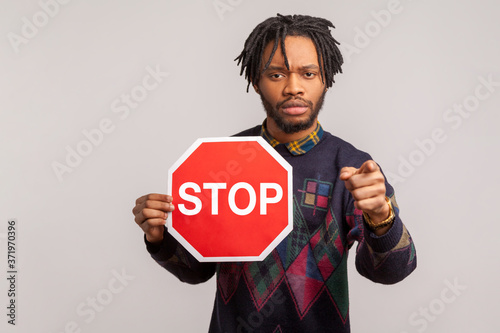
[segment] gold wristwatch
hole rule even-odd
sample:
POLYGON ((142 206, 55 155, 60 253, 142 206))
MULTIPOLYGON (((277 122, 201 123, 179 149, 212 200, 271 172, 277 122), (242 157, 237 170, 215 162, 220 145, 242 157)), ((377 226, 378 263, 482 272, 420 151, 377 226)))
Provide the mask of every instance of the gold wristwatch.
POLYGON ((369 215, 364 212, 363 213, 364 218, 366 223, 369 227, 369 228, 373 230, 377 230, 392 224, 393 223, 395 219, 395 215, 393 207, 391 202, 389 198, 385 197, 387 203, 388 203, 390 211, 389 213, 389 217, 383 221, 382 221, 378 223, 373 223, 370 218, 369 215))

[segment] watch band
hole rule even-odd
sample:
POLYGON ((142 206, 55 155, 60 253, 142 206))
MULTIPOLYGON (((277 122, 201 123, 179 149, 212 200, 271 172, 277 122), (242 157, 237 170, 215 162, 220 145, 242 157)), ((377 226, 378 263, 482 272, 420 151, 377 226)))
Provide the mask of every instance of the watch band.
POLYGON ((395 215, 393 207, 391 202, 389 198, 385 197, 387 203, 388 203, 390 211, 389 213, 389 217, 386 219, 378 223, 373 223, 369 216, 369 215, 364 212, 363 213, 364 219, 366 223, 369 227, 370 229, 375 230, 380 229, 389 225, 393 223, 395 219, 395 215))

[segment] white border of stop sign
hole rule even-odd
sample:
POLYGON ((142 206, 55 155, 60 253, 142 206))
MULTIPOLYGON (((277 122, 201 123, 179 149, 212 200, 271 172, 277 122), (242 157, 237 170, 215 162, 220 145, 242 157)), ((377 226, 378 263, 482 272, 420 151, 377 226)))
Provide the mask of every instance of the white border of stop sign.
MULTIPOLYGON (((287 171, 287 198, 279 198, 282 200, 287 200, 288 204, 287 208, 288 220, 288 224, 280 233, 263 251, 259 256, 240 256, 218 257, 204 257, 179 233, 173 227, 172 222, 172 214, 169 214, 167 221, 167 228, 169 233, 200 262, 256 261, 260 261, 266 258, 272 251, 293 229, 293 178, 292 167, 269 143, 259 136, 248 136, 244 137, 226 137, 204 138, 197 139, 172 166, 168 171, 168 180, 167 193, 172 195, 172 176, 174 172, 200 145, 204 143, 225 142, 257 142, 287 171)), ((214 185, 219 183, 209 183, 203 188, 208 188, 212 190, 212 194, 217 194, 217 189, 222 185, 214 185)), ((191 202, 196 205, 193 211, 197 210, 198 199, 193 196, 191 202)), ((267 203, 271 203, 278 198, 266 198, 267 203)), ((273 187, 272 183, 263 183, 265 187, 273 187)), ((265 209, 265 203, 260 203, 260 210, 265 209)), ((241 188, 246 187, 240 183, 236 183, 241 188)), ((198 186, 198 184, 192 184, 192 186, 198 186)), ((177 205, 175 209, 180 209, 177 205)), ((204 186, 200 183, 199 186, 204 186)))

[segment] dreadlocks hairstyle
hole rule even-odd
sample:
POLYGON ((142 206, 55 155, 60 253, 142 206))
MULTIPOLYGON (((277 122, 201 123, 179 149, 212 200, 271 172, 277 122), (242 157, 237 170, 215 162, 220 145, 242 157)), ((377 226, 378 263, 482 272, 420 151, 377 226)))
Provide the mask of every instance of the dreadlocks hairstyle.
POLYGON ((334 75, 338 73, 342 73, 341 66, 343 63, 343 58, 338 47, 336 46, 341 44, 333 38, 330 32, 329 28, 335 28, 331 22, 325 19, 303 15, 289 15, 285 16, 278 13, 276 17, 272 17, 259 24, 251 33, 245 42, 243 52, 234 60, 239 62, 236 64, 241 66, 240 76, 245 72, 245 77, 248 81, 247 92, 249 91, 250 84, 257 84, 261 73, 261 65, 264 49, 270 42, 274 40, 274 45, 270 56, 262 70, 262 72, 267 69, 280 43, 285 62, 285 66, 289 69, 289 65, 285 49, 285 40, 286 36, 301 36, 310 38, 314 44, 317 51, 318 60, 322 81, 329 88, 334 82, 334 75))

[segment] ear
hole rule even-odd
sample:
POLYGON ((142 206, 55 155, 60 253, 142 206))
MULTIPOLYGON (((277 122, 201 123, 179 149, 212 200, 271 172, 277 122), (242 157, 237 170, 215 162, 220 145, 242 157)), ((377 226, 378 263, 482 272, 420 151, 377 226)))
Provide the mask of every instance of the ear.
POLYGON ((260 91, 258 87, 258 85, 254 84, 252 85, 256 93, 260 95, 260 91))

